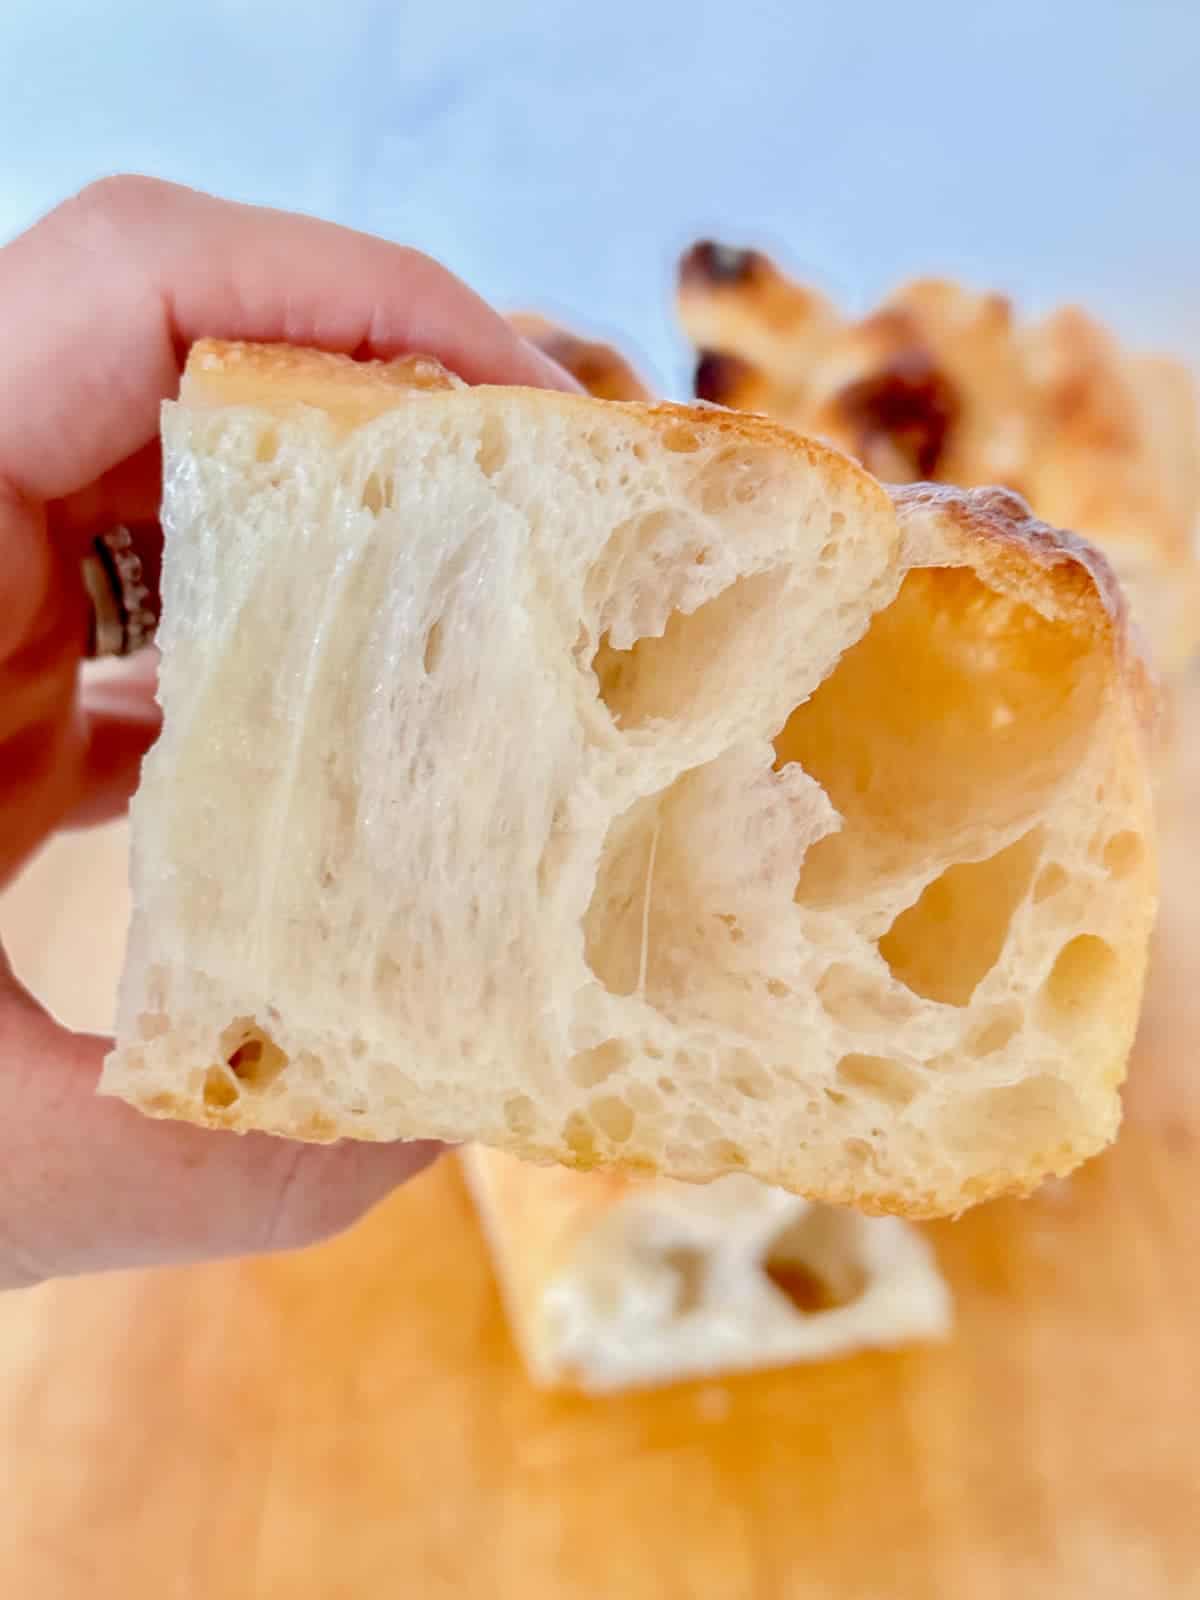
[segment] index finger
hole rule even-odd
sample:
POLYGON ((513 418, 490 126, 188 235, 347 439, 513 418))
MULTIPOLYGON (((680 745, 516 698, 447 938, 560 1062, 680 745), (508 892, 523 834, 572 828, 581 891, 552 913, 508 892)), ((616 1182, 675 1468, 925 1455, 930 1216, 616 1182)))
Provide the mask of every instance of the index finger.
POLYGON ((177 391, 180 367, 189 345, 201 336, 290 342, 363 357, 387 358, 412 351, 434 355, 467 381, 573 388, 570 378, 519 336, 500 315, 439 264, 411 249, 311 218, 223 201, 155 179, 115 178, 89 187, 0 251, 0 364, 9 394, 21 400, 0 410, 0 480, 31 501, 59 499, 77 492, 148 443, 157 434, 159 405, 177 391))

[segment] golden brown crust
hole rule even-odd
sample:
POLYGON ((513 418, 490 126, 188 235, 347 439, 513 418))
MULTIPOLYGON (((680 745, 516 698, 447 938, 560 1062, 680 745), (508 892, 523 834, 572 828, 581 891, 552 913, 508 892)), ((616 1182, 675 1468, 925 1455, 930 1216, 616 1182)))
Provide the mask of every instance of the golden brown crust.
MULTIPOLYGON (((348 356, 284 346, 202 340, 193 346, 185 371, 181 396, 190 405, 244 405, 281 413, 301 406, 325 412, 346 429, 357 427, 410 401, 416 393, 434 393, 463 386, 433 358, 417 354, 392 362, 358 361, 348 356)), ((704 435, 716 433, 747 444, 777 448, 816 464, 879 505, 887 492, 840 451, 774 419, 697 404, 632 400, 607 402, 638 413, 660 433, 666 449, 687 453, 700 449, 704 435)), ((549 408, 591 408, 595 398, 547 390, 528 390, 549 408)))
POLYGON ((1002 488, 963 490, 951 485, 920 483, 890 487, 889 492, 901 518, 916 510, 929 511, 948 519, 962 534, 964 550, 974 568, 996 588, 1019 595, 1044 610, 1052 598, 1054 613, 1068 616, 1098 631, 1123 634, 1128 626, 1128 605, 1109 563, 1100 550, 1071 532, 1055 528, 1036 518, 1022 496, 1002 488))
POLYGON ((542 316, 532 313, 512 313, 508 320, 519 333, 573 376, 589 394, 597 399, 650 401, 652 393, 626 358, 610 344, 581 337, 542 316))
POLYGON ((215 406, 244 405, 284 413, 300 405, 322 409, 343 429, 358 426, 389 409, 413 393, 447 390, 460 383, 437 359, 415 353, 386 363, 380 360, 358 361, 344 355, 280 345, 203 339, 191 347, 180 395, 190 405, 215 406))
POLYGON ((1178 363, 1127 354, 1098 322, 1073 306, 1021 327, 1003 295, 971 293, 947 279, 923 279, 900 287, 880 309, 858 321, 835 316, 823 299, 782 273, 760 254, 707 244, 683 257, 678 302, 684 326, 700 349, 695 388, 701 398, 771 414, 842 447, 887 482, 932 478, 969 487, 996 483, 1021 493, 1048 523, 1076 529, 1113 553, 1124 582, 1130 584, 1165 668, 1185 663, 1200 640, 1200 568, 1192 547, 1200 512, 1200 435, 1194 383, 1178 363), (741 264, 740 270, 702 271, 709 261, 741 264))
POLYGON ((1136 713, 1139 730, 1150 752, 1156 750, 1165 734, 1164 710, 1159 681, 1132 620, 1124 591, 1103 551, 1073 533, 1054 528, 1037 518, 1019 495, 1000 488, 962 490, 949 485, 916 484, 893 487, 889 490, 903 526, 910 517, 930 511, 961 531, 964 554, 972 568, 995 589, 1015 596, 1039 611, 1066 617, 1111 641, 1112 652, 1136 713))

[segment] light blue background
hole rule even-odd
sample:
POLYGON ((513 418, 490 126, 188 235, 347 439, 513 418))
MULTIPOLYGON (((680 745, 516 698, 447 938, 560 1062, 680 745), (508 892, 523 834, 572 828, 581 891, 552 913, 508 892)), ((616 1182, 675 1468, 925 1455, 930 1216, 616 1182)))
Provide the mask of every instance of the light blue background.
POLYGON ((1191 0, 1139 0, 766 4, 615 0, 597 5, 361 0, 210 0, 201 6, 137 0, 90 4, 0 0, 0 148, 5 152, 0 237, 7 236, 90 177, 122 168, 152 172, 236 196, 324 214, 428 249, 504 306, 533 305, 626 337, 663 383, 678 391, 686 364, 668 312, 674 254, 700 232, 767 244, 839 296, 861 305, 901 275, 930 268, 1009 288, 1030 303, 1080 297, 1137 340, 1172 347, 1200 362, 1200 5, 1191 0))

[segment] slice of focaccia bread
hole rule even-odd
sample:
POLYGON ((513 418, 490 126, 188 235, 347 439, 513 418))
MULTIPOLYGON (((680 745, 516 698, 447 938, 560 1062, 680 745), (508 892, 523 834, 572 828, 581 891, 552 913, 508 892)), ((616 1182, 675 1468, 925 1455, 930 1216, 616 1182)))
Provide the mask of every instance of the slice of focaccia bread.
POLYGON ((502 1152, 470 1146, 461 1157, 488 1239, 506 1309, 526 1366, 535 1382, 602 1391, 830 1358, 858 1350, 942 1337, 951 1327, 951 1301, 929 1245, 914 1227, 895 1218, 867 1218, 851 1210, 813 1204, 739 1174, 701 1185, 533 1167, 502 1152))
POLYGON ((760 252, 704 243, 687 252, 680 266, 678 302, 684 329, 699 351, 694 390, 703 399, 768 414, 840 446, 889 483, 935 479, 963 486, 1000 484, 1023 494, 1039 517, 1090 538, 1109 556, 1163 670, 1175 673, 1192 658, 1200 641, 1200 573, 1194 548, 1200 511, 1200 435, 1194 382, 1179 363, 1128 353, 1102 325, 1077 308, 1063 308, 1039 319, 1020 323, 1003 295, 971 292, 950 280, 924 279, 904 285, 861 321, 843 317, 822 295, 788 277, 760 252))
POLYGON ((313 1139, 469 1138, 538 1159, 705 1179, 741 1169, 810 1197, 930 1216, 1068 1169, 1111 1138, 1139 1002, 1153 902, 1153 845, 1142 727, 1151 698, 1110 577, 1094 551, 1033 522, 1014 497, 919 488, 890 494, 847 459, 761 418, 448 382, 429 362, 392 369, 303 352, 207 343, 193 350, 179 403, 166 407, 162 731, 134 802, 134 912, 116 1042, 102 1084, 150 1113, 313 1139))

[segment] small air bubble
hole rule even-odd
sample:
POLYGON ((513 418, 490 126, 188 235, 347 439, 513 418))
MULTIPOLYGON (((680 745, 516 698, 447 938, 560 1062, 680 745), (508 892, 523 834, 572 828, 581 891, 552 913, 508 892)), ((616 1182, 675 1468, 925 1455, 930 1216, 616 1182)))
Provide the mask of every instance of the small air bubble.
POLYGON ((426 675, 432 675, 436 668, 441 657, 443 641, 443 625, 439 618, 432 623, 426 635, 423 657, 423 667, 426 675))
POLYGON ((205 1105, 211 1108, 222 1110, 227 1109, 239 1100, 239 1088, 228 1072, 219 1067, 215 1066, 209 1068, 204 1080, 203 1097, 205 1105))
POLYGON ((269 463, 274 460, 278 452, 279 444, 279 436, 276 429, 269 427, 263 430, 258 437, 255 454, 256 461, 263 463, 269 463))
POLYGON ((674 425, 664 432, 661 441, 664 448, 673 453, 693 453, 700 448, 700 440, 694 430, 684 425, 674 425))
POLYGON ((629 1050, 618 1041, 611 1039, 591 1049, 579 1052, 570 1059, 567 1068, 568 1075, 573 1082, 583 1087, 592 1087, 604 1081, 627 1064, 629 1059, 629 1050))
POLYGON ((393 486, 390 478, 381 478, 377 473, 372 473, 367 478, 362 491, 361 500, 363 507, 374 515, 378 515, 383 509, 391 507, 393 502, 393 486))
POLYGON ((617 1096, 605 1096, 591 1103, 590 1110, 591 1120, 598 1130, 615 1143, 625 1143, 632 1135, 635 1119, 634 1113, 628 1104, 617 1096))
POLYGON ((237 1083, 259 1090, 271 1083, 288 1064, 288 1056, 266 1033, 252 1024, 242 1020, 231 1025, 222 1035, 221 1046, 227 1068, 237 1083))

